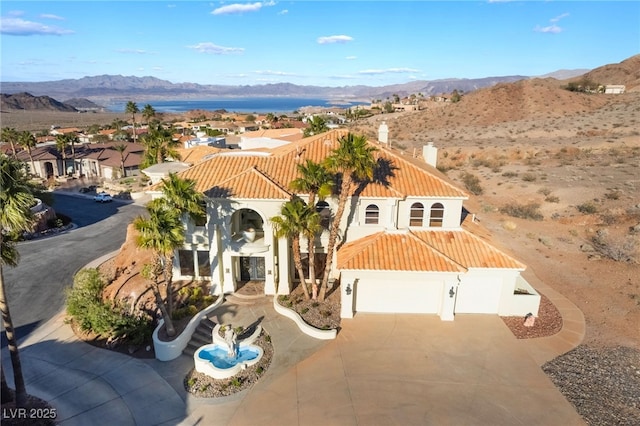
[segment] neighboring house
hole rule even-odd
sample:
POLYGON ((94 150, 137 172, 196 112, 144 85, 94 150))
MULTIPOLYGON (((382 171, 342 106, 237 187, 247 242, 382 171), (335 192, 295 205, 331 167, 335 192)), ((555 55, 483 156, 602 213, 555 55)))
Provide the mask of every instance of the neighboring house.
POLYGON ((178 173, 187 169, 192 166, 188 163, 178 162, 172 162, 166 162, 153 165, 141 171, 144 175, 149 176, 151 184, 157 184, 163 179, 169 176, 170 173, 178 173))
POLYGON ((205 132, 197 132, 195 137, 190 137, 185 140, 180 139, 183 144, 184 148, 191 148, 197 146, 210 146, 220 148, 226 148, 226 138, 218 136, 219 137, 213 137, 207 136, 205 132))
MULTIPOLYGON (((425 147, 424 153, 429 162, 404 155, 378 144, 374 144, 378 149, 375 156, 378 165, 373 181, 362 186, 348 204, 341 225, 340 243, 334 260, 331 278, 340 280, 342 318, 351 318, 356 312, 380 312, 437 314, 444 320, 453 320, 455 313, 481 313, 507 315, 537 314, 540 297, 520 274, 526 267, 468 230, 475 226, 462 204, 469 198, 434 167, 438 152, 432 145, 425 147)), ((337 146, 339 138, 347 134, 346 130, 334 130, 276 148, 269 153, 231 152, 217 155, 180 173, 180 177, 195 180, 197 189, 205 194, 208 218, 205 224, 186 223, 185 246, 176 253, 173 273, 174 279, 202 279, 211 281, 214 294, 232 293, 248 280, 263 281, 265 294, 288 294, 297 280, 289 240, 275 238, 270 218, 279 215, 281 206, 294 195, 288 185, 297 175, 296 165, 309 159, 320 162, 337 146)), ((337 197, 317 203, 316 208, 327 222, 337 207, 337 197)), ((316 259, 324 263, 328 234, 326 229, 315 242, 316 259)), ((160 188, 154 187, 151 192, 154 197, 161 196, 160 188)), ((307 244, 303 239, 302 246, 306 261, 307 244)), ((320 279, 323 269, 316 268, 320 279)), ((299 194, 307 201, 307 194, 299 194)))
POLYGON ((606 85, 605 88, 605 94, 622 94, 625 92, 626 86, 624 85, 606 85))

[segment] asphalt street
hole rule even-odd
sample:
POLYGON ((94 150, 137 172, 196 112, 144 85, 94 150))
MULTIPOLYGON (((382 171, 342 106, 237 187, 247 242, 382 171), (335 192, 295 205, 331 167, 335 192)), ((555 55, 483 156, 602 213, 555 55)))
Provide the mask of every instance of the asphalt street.
MULTIPOLYGON (((105 254, 118 249, 125 240, 127 225, 145 210, 142 206, 116 201, 111 203, 99 204, 88 198, 54 193, 54 210, 70 217, 77 228, 57 235, 19 243, 20 263, 16 268, 3 266, 5 282, 7 286, 7 297, 18 339, 24 338, 40 324, 50 319, 64 307, 64 289, 72 284, 73 275, 89 262, 105 254)), ((2 347, 6 347, 6 337, 2 326, 2 347)))

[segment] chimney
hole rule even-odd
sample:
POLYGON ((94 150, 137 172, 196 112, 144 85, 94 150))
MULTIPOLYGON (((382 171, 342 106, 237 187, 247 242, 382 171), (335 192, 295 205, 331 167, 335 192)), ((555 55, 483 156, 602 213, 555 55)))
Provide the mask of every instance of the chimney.
POLYGON ((380 124, 378 131, 378 142, 386 144, 388 143, 388 131, 389 133, 388 127, 384 121, 380 124))
POLYGON ((428 142, 428 144, 427 145, 423 147, 423 156, 426 163, 434 167, 436 167, 437 163, 437 154, 438 148, 434 147, 432 142, 428 142))

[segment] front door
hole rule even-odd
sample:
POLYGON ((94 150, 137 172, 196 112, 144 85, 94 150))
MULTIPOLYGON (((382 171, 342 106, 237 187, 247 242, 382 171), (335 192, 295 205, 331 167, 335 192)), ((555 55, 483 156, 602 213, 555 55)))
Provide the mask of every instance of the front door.
POLYGON ((240 257, 240 278, 242 281, 261 280, 265 280, 265 257, 240 257))

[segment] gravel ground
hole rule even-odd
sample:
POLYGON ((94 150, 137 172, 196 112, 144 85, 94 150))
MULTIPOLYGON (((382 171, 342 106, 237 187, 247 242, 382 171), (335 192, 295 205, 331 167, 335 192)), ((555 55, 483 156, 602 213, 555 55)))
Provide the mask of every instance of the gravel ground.
POLYGON ((541 300, 538 315, 534 324, 532 327, 524 327, 524 317, 501 317, 504 322, 518 339, 536 338, 554 335, 562 329, 562 318, 560 313, 556 307, 551 303, 547 297, 541 294, 541 300))
POLYGON ((600 426, 609 425, 640 425, 640 351, 629 347, 601 348, 580 345, 575 349, 545 364, 542 368, 566 398, 571 402, 587 424, 600 426))

